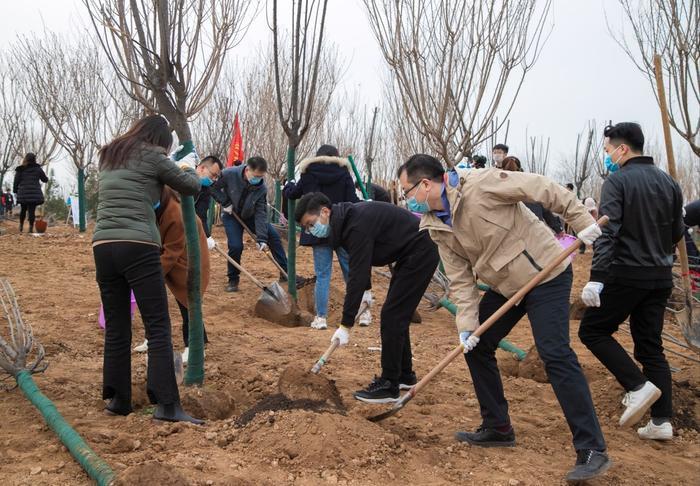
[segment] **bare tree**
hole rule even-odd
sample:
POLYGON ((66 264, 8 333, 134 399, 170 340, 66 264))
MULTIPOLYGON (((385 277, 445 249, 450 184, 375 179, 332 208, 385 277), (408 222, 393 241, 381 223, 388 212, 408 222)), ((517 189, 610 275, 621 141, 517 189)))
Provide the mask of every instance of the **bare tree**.
POLYGON ((199 148, 202 156, 213 154, 225 162, 231 139, 232 131, 232 125, 239 102, 235 93, 235 85, 232 71, 224 71, 221 79, 208 103, 192 122, 194 135, 198 142, 199 148))
POLYGON ((15 94, 19 92, 19 88, 17 80, 13 73, 8 69, 6 59, 1 59, 2 65, 0 68, 0 87, 2 90, 0 93, 0 190, 2 190, 6 174, 16 163, 19 156, 18 147, 20 143, 22 127, 22 113, 26 108, 21 101, 21 98, 15 94))
POLYGON ((412 125, 450 167, 471 154, 472 148, 487 138, 494 129, 492 122, 499 114, 505 120, 512 109, 526 75, 537 59, 546 38, 545 29, 551 1, 545 0, 539 9, 535 0, 512 1, 504 0, 452 0, 432 1, 410 0, 364 0, 374 34, 392 73, 404 115, 412 125))
POLYGON ((97 138, 104 132, 105 115, 110 103, 110 96, 102 80, 102 65, 97 49, 90 47, 84 42, 72 42, 68 39, 47 31, 43 38, 21 37, 13 49, 13 55, 25 79, 21 84, 25 97, 58 144, 66 151, 78 171, 78 191, 80 207, 80 231, 85 232, 85 182, 86 170, 94 160, 98 144, 97 138))
POLYGON ((596 127, 596 123, 592 120, 588 124, 584 130, 577 134, 575 150, 572 158, 565 160, 560 170, 561 175, 574 184, 577 196, 580 198, 584 195, 596 194, 600 191, 593 189, 600 184, 607 173, 605 172, 601 173, 599 168, 603 166, 602 159, 602 155, 603 151, 602 140, 599 136, 596 127))
MULTIPOLYGON (((291 19, 292 21, 288 56, 281 43, 284 35, 280 27, 278 16, 278 0, 272 0, 272 14, 273 52, 277 109, 280 121, 288 140, 287 161, 287 175, 289 179, 294 178, 295 152, 311 126, 317 94, 319 72, 322 67, 322 48, 328 0, 292 0, 291 19), (284 69, 284 63, 288 58, 291 62, 288 69, 284 69)), ((288 237, 289 283, 288 289, 291 295, 296 299, 296 224, 290 224, 288 237)), ((290 215, 294 213, 295 202, 290 199, 288 210, 290 215)))
POLYGON ((642 0, 631 2, 627 0, 618 0, 631 27, 631 39, 624 33, 620 34, 608 25, 611 34, 637 67, 647 77, 658 104, 659 96, 655 86, 654 55, 659 53, 662 58, 666 97, 669 110, 669 122, 680 136, 687 141, 695 155, 700 157, 700 0, 642 0))
MULTIPOLYGON (((189 121, 204 108, 212 95, 224 65, 226 53, 242 38, 257 10, 258 2, 242 0, 131 0, 127 3, 123 0, 83 0, 100 43, 124 90, 147 111, 165 115, 184 148, 175 156, 181 158, 194 150, 189 121)), ((185 379, 186 384, 202 384, 204 379, 203 331, 200 285, 200 256, 193 196, 186 196, 180 199, 187 242, 188 264, 188 306, 190 322, 190 356, 185 379)))
POLYGON ((549 156, 550 139, 548 136, 545 143, 544 137, 528 137, 527 132, 526 133, 526 167, 529 172, 542 175, 547 175, 549 156))
POLYGON ((182 142, 191 141, 192 137, 188 121, 202 110, 212 95, 223 66, 227 52, 241 40, 258 8, 256 1, 233 0, 179 0, 165 1, 83 0, 99 40, 125 91, 149 112, 164 114, 182 142))

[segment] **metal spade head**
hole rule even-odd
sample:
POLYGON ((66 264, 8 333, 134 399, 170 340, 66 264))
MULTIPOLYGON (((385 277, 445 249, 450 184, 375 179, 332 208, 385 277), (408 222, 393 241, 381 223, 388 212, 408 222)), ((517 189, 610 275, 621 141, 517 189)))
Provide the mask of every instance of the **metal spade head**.
POLYGON ((256 315, 270 321, 284 325, 293 326, 297 325, 297 310, 288 294, 277 282, 274 282, 264 288, 255 306, 256 315))

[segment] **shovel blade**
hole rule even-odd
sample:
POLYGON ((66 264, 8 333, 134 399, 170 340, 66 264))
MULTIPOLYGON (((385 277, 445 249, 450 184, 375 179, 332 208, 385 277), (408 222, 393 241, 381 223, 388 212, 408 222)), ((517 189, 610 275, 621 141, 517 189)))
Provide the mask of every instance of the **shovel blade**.
POLYGON ((284 289, 276 282, 272 283, 263 290, 255 306, 255 311, 256 315, 272 322, 291 327, 297 326, 299 320, 298 311, 292 300, 284 289))

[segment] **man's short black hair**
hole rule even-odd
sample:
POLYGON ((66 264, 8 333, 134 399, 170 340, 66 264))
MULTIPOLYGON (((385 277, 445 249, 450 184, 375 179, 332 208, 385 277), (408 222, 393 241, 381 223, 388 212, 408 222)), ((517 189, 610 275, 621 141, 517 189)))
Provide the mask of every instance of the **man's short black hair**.
POLYGON ((247 159, 247 166, 254 171, 258 171, 267 172, 268 168, 267 161, 263 157, 255 156, 247 159))
POLYGON ((407 180, 411 183, 415 183, 419 180, 426 179, 437 181, 441 180, 444 175, 445 170, 441 163, 435 157, 425 154, 415 154, 409 158, 407 162, 400 166, 397 172, 399 179, 403 172, 406 172, 407 180))
POLYGON ((614 125, 610 125, 606 126, 603 133, 605 137, 609 138, 611 144, 618 146, 622 144, 628 145, 634 152, 642 153, 644 148, 644 136, 641 127, 638 123, 630 122, 622 122, 614 125))
POLYGON ((498 150, 502 150, 505 154, 508 154, 509 151, 509 147, 507 145, 503 144, 497 144, 493 147, 492 151, 498 150))
POLYGON ((314 193, 309 193, 303 196, 297 203, 294 216, 297 223, 300 223, 304 214, 311 214, 315 215, 320 213, 321 209, 325 207, 330 209, 332 205, 331 201, 327 196, 320 192, 312 192, 314 193))
POLYGON ((223 171, 224 167, 223 164, 219 158, 214 155, 208 155, 201 160, 200 163, 208 166, 215 165, 213 164, 218 165, 219 169, 223 171))
POLYGON ((569 190, 573 191, 575 187, 573 183, 566 183, 567 190, 568 188, 569 190))
POLYGON ((472 167, 475 168, 485 168, 487 161, 486 157, 482 155, 474 155, 472 158, 472 167))

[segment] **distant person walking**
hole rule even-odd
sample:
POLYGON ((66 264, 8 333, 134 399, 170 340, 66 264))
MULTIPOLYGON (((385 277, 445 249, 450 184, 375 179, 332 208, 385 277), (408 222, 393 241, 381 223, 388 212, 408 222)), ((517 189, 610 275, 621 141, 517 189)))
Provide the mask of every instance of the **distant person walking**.
POLYGON ((27 153, 24 158, 21 165, 17 167, 13 185, 13 191, 17 196, 17 202, 21 205, 19 227, 19 232, 23 233, 25 217, 29 219, 29 233, 33 233, 34 229, 35 215, 36 207, 44 203, 44 197, 40 182, 48 183, 48 178, 41 167, 36 161, 36 157, 34 153, 27 153))

